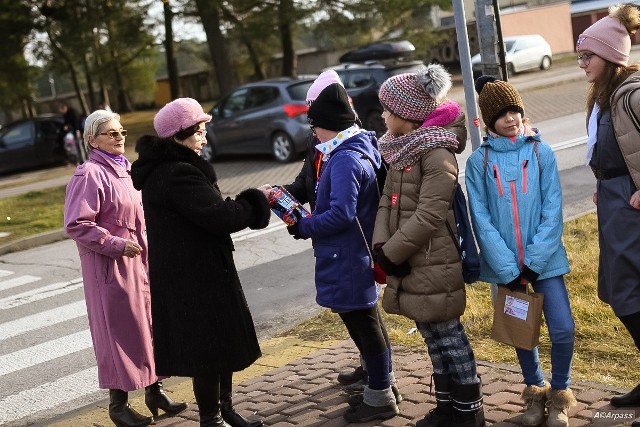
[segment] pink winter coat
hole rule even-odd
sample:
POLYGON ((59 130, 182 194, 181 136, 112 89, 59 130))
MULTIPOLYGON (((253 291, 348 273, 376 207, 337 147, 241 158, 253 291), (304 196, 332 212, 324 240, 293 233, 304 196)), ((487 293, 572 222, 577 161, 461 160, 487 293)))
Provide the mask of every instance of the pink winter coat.
POLYGON ((64 226, 69 236, 76 241, 80 257, 89 323, 97 361, 99 386, 105 389, 118 389, 130 391, 150 385, 157 380, 153 355, 146 230, 140 193, 133 187, 129 172, 131 165, 127 162, 125 169, 102 152, 95 149, 90 152, 88 161, 77 168, 67 187, 64 214, 64 226), (130 239, 137 242, 143 248, 142 255, 132 258, 123 256, 125 242, 130 239))

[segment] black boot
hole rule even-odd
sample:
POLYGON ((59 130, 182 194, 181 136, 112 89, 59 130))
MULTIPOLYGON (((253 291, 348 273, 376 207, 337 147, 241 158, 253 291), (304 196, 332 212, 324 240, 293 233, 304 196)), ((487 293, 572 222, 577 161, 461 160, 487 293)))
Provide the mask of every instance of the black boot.
POLYGON ((611 406, 620 407, 633 407, 640 406, 640 384, 634 388, 634 389, 627 393, 619 396, 615 396, 610 399, 611 406))
POLYGON ((198 405, 200 416, 200 427, 231 427, 223 420, 220 409, 220 380, 218 375, 211 375, 213 376, 199 377, 193 377, 193 389, 195 398, 198 405))
POLYGON ((435 385, 435 390, 436 408, 432 409, 424 418, 416 423, 416 427, 447 427, 452 425, 453 412, 451 398, 451 381, 448 374, 440 374, 434 373, 432 376, 432 384, 435 385))
POLYGON ((220 399, 222 419, 232 427, 262 427, 264 423, 260 420, 249 420, 243 417, 234 410, 232 400, 232 372, 227 373, 222 373, 220 376, 220 399))
POLYGON ((343 385, 349 385, 357 382, 363 379, 367 378, 367 374, 366 370, 364 370, 362 366, 358 366, 355 370, 349 371, 344 371, 340 372, 337 378, 338 382, 343 385))
POLYGON ((481 382, 474 384, 457 384, 451 381, 451 397, 453 409, 453 420, 452 425, 459 427, 485 427, 485 422, 483 404, 482 386, 481 382))
POLYGON ((128 392, 117 389, 110 389, 109 392, 110 397, 109 412, 110 418, 117 427, 143 427, 147 426, 153 422, 153 417, 146 417, 140 414, 132 408, 130 406, 128 402, 128 392))
POLYGON ((183 411, 188 407, 187 403, 175 403, 165 392, 161 381, 157 381, 157 382, 145 388, 145 403, 155 418, 158 416, 158 409, 162 409, 166 413, 170 415, 175 415, 183 411))

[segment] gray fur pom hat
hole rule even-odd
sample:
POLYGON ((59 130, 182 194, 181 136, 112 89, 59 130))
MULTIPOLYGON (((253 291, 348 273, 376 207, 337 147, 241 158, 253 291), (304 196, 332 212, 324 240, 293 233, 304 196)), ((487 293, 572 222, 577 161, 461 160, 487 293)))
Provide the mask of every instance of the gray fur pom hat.
POLYGON ((404 120, 422 124, 425 120, 445 98, 452 86, 451 75, 441 64, 430 64, 416 73, 400 74, 389 78, 382 85, 379 91, 379 99, 384 108, 404 120))

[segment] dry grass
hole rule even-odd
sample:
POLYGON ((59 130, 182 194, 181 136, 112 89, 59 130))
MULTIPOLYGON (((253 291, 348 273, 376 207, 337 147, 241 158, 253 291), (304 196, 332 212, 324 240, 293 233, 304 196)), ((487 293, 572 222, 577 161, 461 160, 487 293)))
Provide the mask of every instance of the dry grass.
MULTIPOLYGON (((634 368, 640 364, 640 358, 632 339, 610 308, 597 299, 597 276, 598 254, 597 223, 595 214, 590 214, 565 224, 564 239, 572 270, 565 278, 568 287, 576 328, 576 343, 573 364, 573 378, 599 382, 623 388, 629 388, 639 383, 640 379, 634 368)), ((492 319, 491 299, 488 285, 484 282, 467 287, 467 308, 462 320, 477 358, 486 361, 518 365, 515 351, 510 347, 497 343, 490 338, 492 319)), ((327 310, 318 316, 301 324, 286 333, 304 338, 318 340, 329 339, 346 339, 348 335, 338 316, 327 310)), ((406 318, 382 313, 393 344, 412 348, 425 348, 420 333, 414 332, 414 323, 406 318)), ((539 349, 544 372, 550 372, 550 345, 547 328, 543 325, 539 349)))

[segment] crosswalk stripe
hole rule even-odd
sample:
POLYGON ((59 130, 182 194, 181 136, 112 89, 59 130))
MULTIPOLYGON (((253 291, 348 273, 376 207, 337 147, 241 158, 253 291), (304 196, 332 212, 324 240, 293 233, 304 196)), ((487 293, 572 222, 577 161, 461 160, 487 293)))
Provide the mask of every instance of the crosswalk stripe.
POLYGON ((4 340, 31 331, 39 329, 69 320, 86 315, 86 304, 84 300, 83 300, 38 313, 0 324, 0 340, 4 340))
POLYGON ((17 294, 4 298, 0 299, 0 310, 12 308, 68 292, 81 288, 83 284, 82 277, 68 281, 62 282, 52 284, 32 290, 17 294))
POLYGON ((71 375, 60 378, 52 382, 43 384, 28 390, 25 390, 0 400, 0 424, 20 419, 28 416, 40 411, 47 410, 81 397, 98 390, 97 371, 97 367, 92 367, 71 375))
POLYGON ((0 277, 4 277, 8 276, 12 274, 15 274, 11 271, 5 270, 0 270, 0 277))
POLYGON ((91 347, 92 345, 91 335, 89 330, 83 330, 83 331, 68 335, 23 349, 15 352, 0 356, 0 376, 4 375, 34 366, 38 364, 50 361, 91 347))
POLYGON ((26 275, 2 281, 0 281, 0 291, 7 290, 15 287, 34 282, 41 280, 41 278, 35 276, 26 275))

